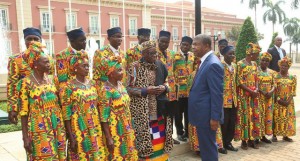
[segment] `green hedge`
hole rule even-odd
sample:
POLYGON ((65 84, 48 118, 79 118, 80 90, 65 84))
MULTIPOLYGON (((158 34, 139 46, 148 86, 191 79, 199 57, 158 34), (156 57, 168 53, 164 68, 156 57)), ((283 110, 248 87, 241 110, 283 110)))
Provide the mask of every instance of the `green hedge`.
POLYGON ((241 32, 238 39, 236 47, 236 58, 237 62, 244 58, 245 58, 246 54, 246 48, 247 44, 251 42, 253 43, 257 43, 258 41, 257 37, 257 33, 256 32, 253 24, 250 17, 248 17, 244 22, 243 26, 242 27, 241 32))
MULTIPOLYGON (((0 125, 0 133, 4 133, 16 131, 20 131, 22 128, 21 129, 21 124, 20 120, 21 122, 20 118, 19 121, 17 125, 12 124, 4 125, 0 125)), ((7 102, 3 101, 4 102, 0 102, 0 109, 4 111, 7 111, 7 102)))

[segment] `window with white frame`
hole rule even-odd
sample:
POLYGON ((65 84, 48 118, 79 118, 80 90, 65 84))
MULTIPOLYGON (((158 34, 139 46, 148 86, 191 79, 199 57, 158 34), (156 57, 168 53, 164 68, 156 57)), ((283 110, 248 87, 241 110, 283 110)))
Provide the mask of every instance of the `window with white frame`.
POLYGON ((225 38, 226 37, 225 30, 222 30, 221 33, 221 38, 225 38))
POLYGON ((110 18, 110 26, 111 28, 115 27, 119 27, 119 16, 117 15, 111 15, 110 18))
POLYGON ((130 17, 129 20, 129 35, 137 35, 137 17, 130 17))
POLYGON ((205 34, 211 34, 211 32, 209 28, 206 28, 205 30, 205 34))
POLYGON ((173 51, 176 52, 178 51, 178 48, 177 50, 178 46, 175 42, 173 45, 173 51))
POLYGON ((49 32, 51 27, 50 24, 50 15, 48 11, 41 11, 41 15, 40 15, 41 20, 40 23, 41 21, 40 27, 41 25, 41 31, 44 32, 49 32))
POLYGON ((156 26, 151 26, 151 39, 153 40, 158 39, 155 37, 157 37, 156 33, 157 35, 156 26))
POLYGON ((178 34, 178 27, 173 27, 172 29, 173 33, 172 31, 173 39, 173 41, 175 41, 179 39, 178 34))
POLYGON ((90 24, 89 28, 89 32, 92 34, 99 34, 99 26, 98 19, 98 15, 90 15, 89 18, 89 24, 90 24))
POLYGON ((77 17, 76 13, 71 13, 71 15, 68 11, 66 14, 66 24, 67 22, 66 26, 66 30, 68 31, 73 29, 76 28, 77 24, 76 26, 77 22, 77 17))
POLYGON ((9 28, 8 21, 8 10, 5 8, 0 8, 0 28, 5 30, 9 29, 8 26, 9 28))
POLYGON ((217 36, 219 32, 219 29, 214 29, 214 35, 216 35, 217 36))
POLYGON ((139 43, 136 41, 130 41, 130 48, 131 48, 137 45, 139 43))
POLYGON ((187 28, 183 28, 182 35, 183 36, 188 36, 188 29, 187 28))
POLYGON ((54 42, 52 39, 51 46, 50 45, 50 41, 48 40, 44 40, 45 45, 49 53, 49 54, 53 54, 55 50, 54 49, 54 42), (50 50, 50 46, 51 48, 51 53, 50 50))

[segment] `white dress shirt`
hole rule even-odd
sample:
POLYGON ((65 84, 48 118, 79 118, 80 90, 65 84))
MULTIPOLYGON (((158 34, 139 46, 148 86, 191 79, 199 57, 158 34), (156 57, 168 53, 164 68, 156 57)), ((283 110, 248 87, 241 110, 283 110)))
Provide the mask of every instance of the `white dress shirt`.
POLYGON ((279 53, 280 59, 283 59, 284 55, 282 49, 278 47, 275 45, 274 45, 277 50, 279 53))
POLYGON ((203 63, 209 55, 213 53, 212 49, 211 51, 207 52, 203 57, 201 57, 200 61, 201 59, 201 63, 199 67, 200 70, 200 66, 201 67, 203 63))
POLYGON ((109 44, 110 49, 112 50, 115 56, 119 56, 120 54, 118 49, 116 49, 109 44))

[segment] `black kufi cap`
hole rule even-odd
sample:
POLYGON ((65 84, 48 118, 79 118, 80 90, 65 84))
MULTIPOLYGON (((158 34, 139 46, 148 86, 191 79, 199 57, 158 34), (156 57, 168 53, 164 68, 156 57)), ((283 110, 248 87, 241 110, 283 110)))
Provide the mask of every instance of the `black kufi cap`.
POLYGON ((222 45, 227 46, 228 45, 228 41, 226 39, 222 39, 218 41, 218 46, 222 45))
POLYGON ((159 32, 159 38, 162 37, 166 37, 170 38, 171 34, 169 31, 165 31, 163 30, 159 32))
POLYGON ((41 40, 41 37, 42 35, 40 30, 36 28, 30 27, 23 29, 24 39, 28 36, 30 35, 34 35, 39 37, 41 40))
POLYGON ((151 32, 151 30, 147 28, 142 28, 138 29, 138 35, 141 35, 150 36, 151 32))
POLYGON ((234 47, 230 45, 228 46, 226 46, 225 49, 224 47, 222 51, 221 49, 221 54, 224 55, 231 50, 234 50, 234 47))
POLYGON ((70 40, 74 40, 83 35, 85 35, 85 34, 81 27, 79 28, 73 29, 67 32, 68 39, 70 40))
POLYGON ((188 36, 184 36, 184 38, 183 36, 181 42, 189 42, 187 43, 192 44, 193 40, 192 38, 188 36))
POLYGON ((122 33, 121 30, 121 28, 119 27, 113 27, 115 28, 111 28, 107 30, 107 34, 109 38, 110 37, 117 33, 122 33))

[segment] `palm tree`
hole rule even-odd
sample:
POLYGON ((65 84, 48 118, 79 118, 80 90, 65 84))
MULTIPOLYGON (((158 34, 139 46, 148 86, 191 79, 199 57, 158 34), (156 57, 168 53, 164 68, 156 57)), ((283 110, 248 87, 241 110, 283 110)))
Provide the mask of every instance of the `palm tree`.
POLYGON ((271 0, 267 0, 267 1, 264 6, 265 6, 269 9, 264 13, 263 18, 264 23, 266 23, 267 20, 272 22, 272 30, 274 34, 274 26, 278 21, 279 23, 280 24, 281 24, 285 18, 286 17, 285 12, 281 9, 280 5, 281 3, 285 3, 285 2, 281 0, 277 2, 274 5, 273 2, 271 0))
POLYGON ((297 32, 298 34, 298 32, 300 25, 300 19, 296 18, 292 18, 290 19, 286 18, 284 21, 283 27, 284 31, 284 34, 289 37, 287 41, 290 41, 290 55, 291 53, 291 47, 293 42, 291 41, 293 41, 293 37, 297 32))
MULTIPOLYGON (((257 28, 257 5, 261 2, 258 0, 249 0, 249 7, 250 9, 254 9, 255 15, 255 28, 257 28)), ((267 0, 262 0, 262 5, 264 6, 267 0)), ((241 3, 245 2, 243 1, 245 0, 241 0, 241 3)))
POLYGON ((300 23, 300 19, 299 19, 295 17, 290 19, 288 18, 287 17, 284 21, 283 27, 285 35, 291 38, 294 34, 295 36, 295 32, 296 34, 298 29, 299 31, 300 23))
POLYGON ((292 0, 292 5, 291 3, 292 8, 297 9, 299 7, 299 3, 300 1, 298 0, 292 0))
POLYGON ((298 52, 298 46, 300 43, 300 30, 298 29, 297 33, 294 34, 292 38, 292 43, 296 45, 296 61, 299 61, 298 52))

